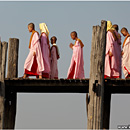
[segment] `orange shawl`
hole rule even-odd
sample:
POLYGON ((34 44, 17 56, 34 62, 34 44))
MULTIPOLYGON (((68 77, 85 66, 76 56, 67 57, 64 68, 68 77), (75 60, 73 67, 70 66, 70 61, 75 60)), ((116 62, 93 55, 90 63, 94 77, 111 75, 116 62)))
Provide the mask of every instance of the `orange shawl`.
POLYGON ((125 39, 123 43, 123 47, 122 45, 123 48, 128 37, 130 37, 130 34, 128 34, 125 39))
POLYGON ((31 43, 34 33, 37 32, 39 36, 39 33, 37 31, 33 30, 31 35, 29 45, 29 50, 31 47, 31 43))
MULTIPOLYGON (((84 45, 80 39, 77 39, 77 42, 78 40, 81 46, 82 49, 84 47, 84 45)), ((75 43, 76 43, 76 42, 75 41, 75 43)))
POLYGON ((115 41, 119 40, 118 39, 118 36, 116 34, 114 30, 111 29, 107 30, 111 32, 113 36, 115 41))

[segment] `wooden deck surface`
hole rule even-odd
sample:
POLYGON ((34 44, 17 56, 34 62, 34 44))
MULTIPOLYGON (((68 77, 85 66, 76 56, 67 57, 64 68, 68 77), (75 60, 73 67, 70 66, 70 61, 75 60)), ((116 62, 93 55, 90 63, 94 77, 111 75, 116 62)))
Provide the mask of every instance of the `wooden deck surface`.
MULTIPOLYGON (((12 79, 5 79, 5 85, 6 91, 14 92, 25 93, 88 93, 89 89, 89 79, 75 80, 61 79, 57 80, 39 79, 25 79, 16 78, 12 79)), ((105 89, 106 91, 110 91, 113 94, 119 94, 117 93, 124 94, 122 93, 128 94, 126 93, 130 94, 130 80, 128 79, 105 79, 105 89)))

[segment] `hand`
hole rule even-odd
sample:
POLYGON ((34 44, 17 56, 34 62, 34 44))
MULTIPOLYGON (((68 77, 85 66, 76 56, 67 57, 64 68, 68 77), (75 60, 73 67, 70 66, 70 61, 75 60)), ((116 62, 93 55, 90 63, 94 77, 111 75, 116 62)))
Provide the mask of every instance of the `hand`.
POLYGON ((33 56, 37 55, 35 54, 37 53, 33 52, 33 56))
POLYGON ((72 43, 71 42, 69 46, 72 50, 74 45, 72 43))
POLYGON ((110 57, 114 55, 109 51, 109 55, 110 57))

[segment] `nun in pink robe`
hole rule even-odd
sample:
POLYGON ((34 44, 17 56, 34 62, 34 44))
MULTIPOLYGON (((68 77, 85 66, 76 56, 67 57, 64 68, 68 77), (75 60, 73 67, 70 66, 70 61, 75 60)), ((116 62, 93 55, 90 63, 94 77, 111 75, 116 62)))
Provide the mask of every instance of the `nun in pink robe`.
MULTIPOLYGON (((104 78, 110 77, 111 78, 121 78, 121 47, 119 43, 121 42, 121 39, 119 39, 115 40, 112 33, 109 31, 107 33, 106 46, 105 61, 105 67, 104 78), (112 56, 109 56, 109 52, 113 53, 112 54, 112 56)), ((115 33, 118 38, 118 35, 117 31, 112 30, 115 32, 115 33)))
POLYGON ((124 53, 122 57, 122 66, 123 72, 125 76, 125 78, 129 77, 127 76, 130 75, 130 34, 128 37, 127 35, 125 42, 124 40, 123 49, 123 53, 124 53))
POLYGON ((58 79, 58 61, 56 61, 60 58, 58 48, 56 44, 53 44, 51 48, 51 69, 50 78, 53 79, 58 79))
POLYGON ((39 26, 41 34, 41 39, 40 37, 41 43, 41 47, 42 53, 44 64, 44 69, 43 74, 42 74, 44 78, 49 78, 50 76, 50 52, 49 37, 49 31, 46 24, 45 23, 41 23, 40 25, 39 23, 39 26))
POLYGON ((42 55, 40 43, 39 38, 39 34, 35 31, 33 31, 32 34, 33 35, 31 40, 31 44, 30 51, 25 61, 24 67, 25 73, 26 74, 28 75, 26 76, 35 76, 33 75, 37 76, 42 74, 42 71, 44 71, 44 64, 42 55), (34 51, 36 55, 34 57, 33 55, 34 51))
POLYGON ((84 73, 84 67, 83 52, 83 46, 81 49, 81 45, 78 39, 75 43, 75 45, 73 47, 73 53, 70 66, 68 71, 67 78, 68 79, 84 79, 85 78, 84 73))
POLYGON ((119 58, 119 64, 120 62, 119 68, 120 72, 119 70, 120 74, 120 77, 119 78, 123 77, 122 76, 122 66, 121 68, 122 64, 122 56, 121 51, 122 53, 121 46, 121 37, 120 33, 116 32, 118 33, 118 49, 120 53, 119 58))

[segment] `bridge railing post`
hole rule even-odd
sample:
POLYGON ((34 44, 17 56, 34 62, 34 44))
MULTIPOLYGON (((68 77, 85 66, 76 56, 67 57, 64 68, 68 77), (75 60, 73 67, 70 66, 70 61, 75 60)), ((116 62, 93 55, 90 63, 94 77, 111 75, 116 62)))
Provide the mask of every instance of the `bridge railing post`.
POLYGON ((103 117, 103 129, 109 129, 110 123, 110 116, 111 102, 111 92, 109 88, 109 90, 107 89, 104 94, 104 104, 103 117))
MULTIPOLYGON (((15 125, 16 108, 17 104, 17 93, 13 92, 15 93, 6 93, 5 100, 5 104, 4 119, 4 124, 3 128, 6 129, 14 129, 15 125)), ((19 43, 19 39, 14 38, 10 38, 9 41, 8 56, 8 67, 7 78, 13 79, 11 78, 17 78, 18 74, 18 57, 19 43)))
POLYGON ((106 32, 107 22, 105 21, 101 21, 101 26, 95 26, 93 27, 92 40, 91 53, 90 70, 89 90, 89 95, 88 112, 87 129, 103 129, 103 115, 104 91, 104 66, 105 56, 106 38, 106 32))
POLYGON ((5 94, 5 87, 4 80, 5 76, 6 64, 7 50, 8 43, 6 42, 1 42, 0 40, 0 129, 4 128, 3 127, 4 117, 4 108, 5 94))

